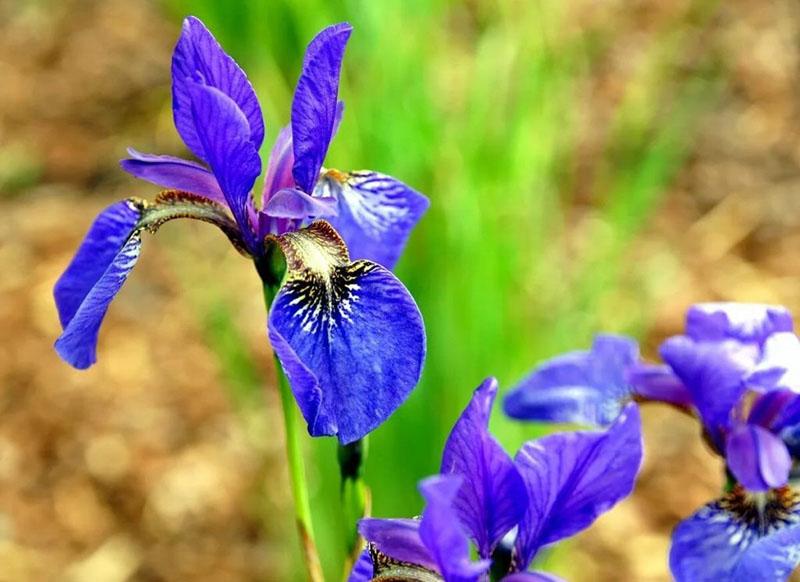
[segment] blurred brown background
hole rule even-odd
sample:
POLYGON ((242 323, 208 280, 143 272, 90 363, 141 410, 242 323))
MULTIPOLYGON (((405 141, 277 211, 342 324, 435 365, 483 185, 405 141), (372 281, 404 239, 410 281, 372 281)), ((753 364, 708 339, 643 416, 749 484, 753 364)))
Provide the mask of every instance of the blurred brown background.
MULTIPOLYGON (((154 239, 148 238, 143 260, 110 310, 101 334, 100 364, 86 372, 75 372, 59 360, 51 346, 60 331, 50 291, 98 209, 128 195, 151 196, 154 189, 123 174, 116 165, 128 145, 155 151, 181 151, 169 116, 169 55, 179 28, 175 16, 154 2, 70 1, 56 3, 0 1, 0 464, 0 582, 77 581, 292 580, 285 539, 291 539, 276 397, 269 388, 269 361, 259 287, 250 270, 213 230, 191 224, 170 224, 154 239), (208 324, 195 315, 221 303, 235 307, 224 314, 234 319, 265 389, 260 411, 238 410, 224 387, 226 365, 209 345, 208 324)), ((627 250, 622 268, 632 272, 644 263, 656 271, 648 284, 661 289, 644 343, 651 357, 663 336, 680 331, 684 309, 694 301, 720 298, 782 303, 800 314, 800 99, 800 6, 792 0, 732 0, 717 8, 707 27, 678 41, 711 48, 726 77, 717 103, 697 121, 688 157, 656 210, 627 250)), ((664 409, 646 409, 647 459, 637 493, 568 545, 568 558, 554 567, 571 580, 667 581, 668 533, 677 521, 717 494, 720 466, 702 447, 693 423, 664 409)), ((609 52, 587 79, 587 128, 609 117, 620 96, 618 90, 656 24, 681 12, 687 3, 680 0, 609 2, 605 10, 576 14, 607 19, 619 29, 609 52)), ((578 172, 590 165, 603 144, 602 130, 584 131, 578 172)), ((584 213, 575 212, 572 244, 580 247, 584 213)), ((606 305, 606 320, 627 307, 617 302, 606 305)))

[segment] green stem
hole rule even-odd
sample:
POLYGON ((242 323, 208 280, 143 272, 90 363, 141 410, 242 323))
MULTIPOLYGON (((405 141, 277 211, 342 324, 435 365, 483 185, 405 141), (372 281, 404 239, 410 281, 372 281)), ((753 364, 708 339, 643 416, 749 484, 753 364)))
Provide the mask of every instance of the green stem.
MULTIPOLYGON (((300 435, 301 434, 294 397, 279 359, 275 356, 274 362, 284 421, 289 478, 294 504, 295 519, 308 578, 309 582, 324 582, 314 534, 300 435)), ((258 272, 264 282, 263 289, 265 303, 268 311, 277 293, 281 277, 273 274, 280 269, 262 263, 257 265, 258 272)), ((273 257, 268 254, 271 263, 273 257)))
POLYGON ((286 441, 286 448, 291 490, 293 495, 296 524, 299 535, 308 577, 311 582, 323 582, 323 577, 315 540, 302 449, 300 439, 300 434, 294 398, 287 379, 280 363, 276 356, 275 363, 284 421, 286 441))
POLYGON ((357 524, 360 519, 369 515, 371 507, 371 493, 363 478, 363 472, 369 440, 365 437, 347 445, 338 445, 338 459, 340 468, 341 484, 341 500, 344 519, 349 528, 345 538, 345 546, 344 579, 346 580, 354 564, 363 548, 364 543, 359 534, 357 524))

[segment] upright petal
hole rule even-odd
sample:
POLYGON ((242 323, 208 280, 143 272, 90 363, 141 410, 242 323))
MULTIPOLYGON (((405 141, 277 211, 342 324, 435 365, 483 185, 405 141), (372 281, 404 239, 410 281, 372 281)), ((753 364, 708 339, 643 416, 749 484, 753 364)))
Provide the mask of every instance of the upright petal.
POLYGON ((250 191, 261 170, 261 162, 256 148, 248 136, 249 132, 247 120, 234 101, 215 88, 194 83, 187 88, 191 99, 192 112, 198 138, 204 149, 209 164, 250 249, 255 252, 260 244, 249 220, 248 207, 251 202, 250 191))
POLYGON ((800 394, 800 338, 792 332, 779 332, 773 334, 764 342, 761 356, 757 364, 747 379, 747 384, 757 389, 765 390, 786 389, 800 394))
POLYGON ((94 221, 68 267, 56 283, 54 289, 54 296, 62 328, 66 328, 88 295, 118 256, 136 228, 141 215, 141 206, 132 200, 124 200, 113 204, 102 211, 94 221))
POLYGON ((333 135, 337 116, 339 79, 345 47, 353 28, 345 22, 323 29, 311 42, 307 50, 301 74, 295 91, 292 105, 291 118, 294 158, 293 174, 297 187, 306 192, 312 193, 333 135))
POLYGON ((264 213, 268 216, 278 218, 286 218, 302 220, 318 217, 329 217, 337 213, 335 199, 318 197, 313 197, 297 189, 287 188, 275 193, 264 208, 264 213))
POLYGON ((742 303, 701 303, 691 307, 687 313, 686 334, 696 341, 720 341, 732 339, 745 343, 762 344, 771 334, 784 331, 792 331, 793 325, 790 312, 782 306, 742 303))
POLYGON ((787 483, 792 463, 787 447, 780 438, 764 428, 754 425, 744 424, 734 428, 727 436, 725 457, 729 468, 738 481, 747 489, 754 492, 759 492, 783 486, 787 483))
POLYGON ((317 195, 338 198, 339 208, 338 216, 330 221, 346 242, 353 258, 372 260, 390 269, 394 267, 405 246, 411 232, 428 208, 429 200, 423 195, 390 176, 370 171, 359 171, 346 174, 335 170, 327 170, 317 185, 317 195))
POLYGON ((638 361, 638 345, 633 339, 622 336, 600 334, 595 339, 591 351, 575 351, 551 359, 540 365, 508 394, 504 401, 504 411, 511 417, 524 420, 579 423, 600 426, 608 425, 616 419, 626 401, 632 396, 627 374, 628 369, 638 361))
POLYGON ((453 474, 461 477, 461 484, 453 501, 455 511, 477 544, 479 555, 484 558, 489 558, 495 546, 523 517, 528 502, 525 486, 512 460, 497 441, 488 433, 488 423, 492 407, 497 391, 497 381, 493 378, 488 378, 476 389, 470 402, 452 429, 444 448, 441 470, 443 475, 453 474))
MULTIPOLYGON (((96 360, 96 348, 99 329, 110 303, 120 289, 138 260, 141 246, 141 238, 138 230, 130 233, 125 243, 118 251, 83 299, 78 308, 65 327, 63 333, 55 342, 55 347, 60 356, 68 363, 78 369, 89 368, 96 360)), ((78 250, 79 255, 84 247, 78 250)))
POLYGON ((173 113, 176 128, 189 149, 198 157, 210 163, 209 154, 201 137, 193 114, 192 97, 192 87, 199 80, 202 84, 215 88, 232 100, 246 120, 246 140, 251 142, 256 151, 262 145, 264 134, 264 122, 256 95, 245 74, 232 58, 224 52, 220 45, 200 20, 194 17, 189 17, 184 20, 181 34, 172 57, 173 97, 173 113))
POLYGON ((184 191, 204 196, 218 203, 226 204, 225 198, 213 173, 200 164, 172 156, 145 154, 129 148, 128 152, 131 157, 120 162, 122 169, 138 178, 148 181, 164 188, 184 191))
POLYGON ((535 572, 517 572, 509 575, 502 578, 502 582, 564 582, 562 579, 552 574, 534 571, 535 572))
POLYGON ((261 208, 265 209, 272 195, 280 190, 294 187, 294 179, 292 175, 292 170, 294 159, 292 141, 291 126, 284 126, 279 133, 270 153, 263 187, 261 208))
POLYGON ((385 421, 407 397, 418 381, 425 353, 425 337, 421 315, 409 292, 390 272, 376 264, 364 261, 350 262, 344 243, 328 223, 318 220, 308 228, 286 234, 276 239, 287 259, 288 275, 270 310, 269 323, 271 337, 280 338, 276 352, 287 371, 296 398, 313 436, 335 435, 345 444, 361 438, 385 421), (299 370, 302 364, 303 371, 292 378, 290 369, 299 370), (320 424, 318 418, 328 419, 320 424))
POLYGON ((675 336, 665 341, 660 348, 661 355, 688 390, 704 424, 719 448, 723 446, 723 434, 727 429, 731 419, 731 412, 746 391, 746 386, 743 381, 749 371, 751 363, 748 346, 735 341, 715 342, 696 342, 686 336, 675 336))
POLYGON ((490 566, 490 559, 471 563, 469 543, 465 530, 459 520, 459 515, 454 506, 462 484, 462 477, 454 475, 439 475, 423 480, 418 487, 426 501, 426 505, 419 529, 420 538, 429 550, 446 582, 477 582, 490 566))
POLYGON ((721 499, 705 506, 689 518, 680 523, 673 533, 669 559, 671 571, 677 582, 717 582, 722 580, 736 582, 773 582, 786 579, 787 575, 800 563, 800 515, 797 504, 798 495, 787 488, 765 494, 750 496, 739 487, 721 499))
POLYGON ((438 566, 436 561, 427 547, 423 542, 420 535, 420 521, 413 519, 388 519, 366 518, 359 521, 359 533, 382 553, 396 560, 417 565, 430 570, 437 570, 438 566))
POLYGON ((525 444, 517 454, 515 461, 528 490, 529 503, 528 510, 519 527, 517 545, 520 567, 526 568, 539 548, 574 534, 588 527, 596 518, 632 492, 642 458, 642 441, 640 416, 637 405, 629 404, 606 432, 580 432, 553 434, 525 444))

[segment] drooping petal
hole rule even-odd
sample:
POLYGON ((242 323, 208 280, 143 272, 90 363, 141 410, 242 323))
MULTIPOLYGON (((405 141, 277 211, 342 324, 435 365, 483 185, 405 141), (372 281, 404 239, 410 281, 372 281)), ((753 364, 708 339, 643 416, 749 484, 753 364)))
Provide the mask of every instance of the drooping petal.
POLYGON ((311 193, 317 180, 333 134, 337 116, 339 79, 345 47, 353 28, 345 22, 329 27, 320 32, 309 44, 305 57, 302 71, 293 97, 291 119, 294 159, 293 174, 297 187, 306 192, 311 193))
POLYGON ((54 297, 62 328, 66 328, 88 295, 114 261, 134 231, 141 215, 141 207, 132 200, 124 200, 113 204, 102 211, 94 221, 68 267, 56 283, 54 289, 54 297))
POLYGON ((225 198, 213 173, 200 164, 172 156, 147 154, 129 148, 128 152, 131 157, 120 162, 122 169, 136 177, 165 188, 185 191, 204 196, 216 202, 226 204, 225 198))
POLYGON ((278 135, 270 153, 263 189, 261 209, 265 209, 271 196, 280 190, 294 187, 294 179, 292 175, 292 169, 294 161, 292 142, 291 126, 286 125, 282 128, 278 135))
POLYGON ((742 303, 701 303, 691 307, 687 313, 686 334, 696 341, 720 341, 732 339, 745 343, 762 344, 771 334, 784 331, 792 331, 793 325, 790 312, 782 306, 742 303))
POLYGON ((327 170, 317 184, 317 195, 335 197, 339 203, 338 216, 330 221, 346 242, 353 258, 372 260, 390 269, 394 267, 405 246, 411 232, 429 206, 429 199, 396 179, 376 172, 360 171, 345 174, 336 170, 327 170))
POLYGON ((364 549, 360 554, 354 565, 346 582, 370 582, 373 578, 374 574, 373 561, 368 549, 364 549))
POLYGON ((660 348, 660 353, 663 359, 672 369, 692 396, 692 400, 704 424, 718 447, 722 447, 723 435, 731 420, 731 411, 738 404, 747 387, 743 381, 749 371, 752 362, 747 346, 734 341, 718 342, 696 342, 686 336, 675 336, 665 341, 660 348))
POLYGON ((313 197, 297 189, 286 188, 277 192, 272 196, 264 209, 264 213, 270 217, 296 219, 301 220, 318 217, 334 217, 337 211, 335 199, 331 198, 313 197))
POLYGON ((748 496, 740 487, 720 499, 705 506, 693 515, 679 524, 673 533, 669 559, 671 571, 677 582, 717 582, 722 580, 736 582, 773 582, 784 579, 800 562, 800 516, 797 505, 797 494, 787 489, 761 494, 762 498, 748 496))
POLYGON ((642 459, 641 421, 637 405, 628 404, 618 418, 605 432, 578 432, 554 434, 526 443, 517 454, 515 462, 527 487, 529 500, 528 511, 519 526, 517 545, 519 564, 522 568, 527 566, 541 547, 572 535, 586 528, 600 515, 631 493, 642 459))
POLYGON ((420 483, 419 489, 426 502, 419 529, 420 538, 429 550, 446 582, 477 582, 488 569, 491 563, 488 559, 472 562, 470 558, 469 543, 465 529, 459 520, 460 512, 456 511, 454 505, 462 485, 462 478, 457 475, 437 475, 426 479, 420 483))
POLYGON ((425 335, 421 316, 414 300, 399 280, 383 267, 366 261, 350 262, 344 243, 328 223, 318 220, 307 228, 285 234, 277 239, 287 259, 287 280, 274 301, 269 318, 270 336, 278 339, 276 353, 286 369, 296 398, 313 436, 335 435, 345 444, 361 438, 385 421, 407 397, 418 381, 425 353, 425 335))
POLYGON ((430 551, 423 542, 420 535, 420 521, 413 519, 388 519, 367 518, 359 520, 359 533, 382 553, 396 560, 413 564, 432 570, 437 570, 438 566, 430 551))
POLYGON ((638 361, 638 344, 633 340, 624 336, 608 335, 597 335, 590 351, 576 351, 552 358, 539 366, 507 395, 504 401, 504 410, 507 415, 517 419, 577 423, 604 426, 614 421, 619 414, 626 400, 631 397, 631 390, 626 371, 638 361))
POLYGON ((236 108, 240 110, 246 121, 246 132, 243 137, 252 143, 253 149, 258 150, 263 142, 264 134, 264 123, 257 97, 246 75, 231 57, 225 53, 217 41, 200 20, 194 17, 189 17, 184 20, 181 34, 172 57, 173 97, 173 111, 175 126, 189 149, 198 157, 210 163, 209 153, 201 137, 192 109, 192 87, 198 80, 204 85, 215 88, 232 100, 236 108))
POLYGON ((203 146, 207 161, 216 177, 217 181, 251 251, 257 251, 259 244, 248 214, 248 206, 251 202, 250 191, 261 170, 261 163, 257 150, 249 139, 247 120, 234 101, 215 88, 194 83, 188 87, 193 115, 198 139, 203 146))
POLYGON ((760 492, 785 485, 788 479, 792 461, 786 446, 780 438, 764 428, 754 425, 744 424, 734 428, 727 436, 726 447, 726 458, 728 466, 735 477, 744 487, 753 492, 760 492))
POLYGON ((55 342, 55 347, 59 355, 68 363, 77 369, 85 369, 96 362, 96 349, 99 329, 110 303, 120 289, 138 260, 141 246, 141 238, 138 231, 134 231, 114 257, 86 295, 77 310, 66 325, 62 334, 55 342))
POLYGON ((627 376, 628 382, 637 396, 646 400, 669 403, 681 407, 689 407, 693 403, 691 394, 669 366, 640 363, 635 364, 628 369, 627 376))
POLYGON ((525 486, 511 458, 488 431, 489 418, 498 387, 495 378, 488 378, 476 389, 470 402, 454 426, 445 445, 440 473, 445 475, 452 474, 461 476, 461 485, 453 502, 455 511, 477 544, 479 555, 484 558, 489 558, 496 544, 520 521, 527 507, 527 495, 525 486))

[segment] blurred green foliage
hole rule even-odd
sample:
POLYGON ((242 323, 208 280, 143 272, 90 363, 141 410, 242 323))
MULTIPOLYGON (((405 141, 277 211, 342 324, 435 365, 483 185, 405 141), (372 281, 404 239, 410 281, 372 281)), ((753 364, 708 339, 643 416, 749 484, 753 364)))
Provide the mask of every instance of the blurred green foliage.
MULTIPOLYGON (((633 265, 630 248, 684 164, 698 119, 715 101, 724 78, 712 51, 697 40, 716 8, 714 1, 696 0, 685 3, 685 11, 659 22, 620 79, 621 96, 598 117, 591 104, 600 65, 606 61, 622 26, 638 27, 637 18, 574 24, 577 3, 557 0, 452 2, 441 0, 295 0, 219 2, 212 0, 166 0, 176 22, 187 13, 199 16, 248 72, 260 97, 271 141, 289 117, 291 97, 306 43, 325 25, 348 19, 355 29, 345 61, 341 94, 346 104, 345 118, 326 165, 343 169, 376 169, 398 177, 431 197, 431 209, 415 233, 397 272, 416 298, 426 319, 429 354, 422 383, 401 410, 372 436, 366 477, 374 492, 375 516, 411 516, 421 511, 416 482, 437 470, 442 446, 453 421, 477 385, 486 375, 496 375, 505 389, 545 356, 588 345, 594 332, 602 330, 639 334, 647 324, 648 312, 667 276, 657 258, 633 265), (602 151, 586 160, 587 134, 600 131, 602 151)), ((328 579, 340 576, 344 537, 339 510, 335 442, 310 443, 315 514, 328 579)), ((232 348, 231 331, 212 313, 207 323, 240 402, 243 383, 252 384, 252 367, 232 348)), ((492 427, 511 451, 537 428, 515 424, 496 414, 492 427)), ((287 536, 287 551, 294 552, 292 533, 287 536)))

